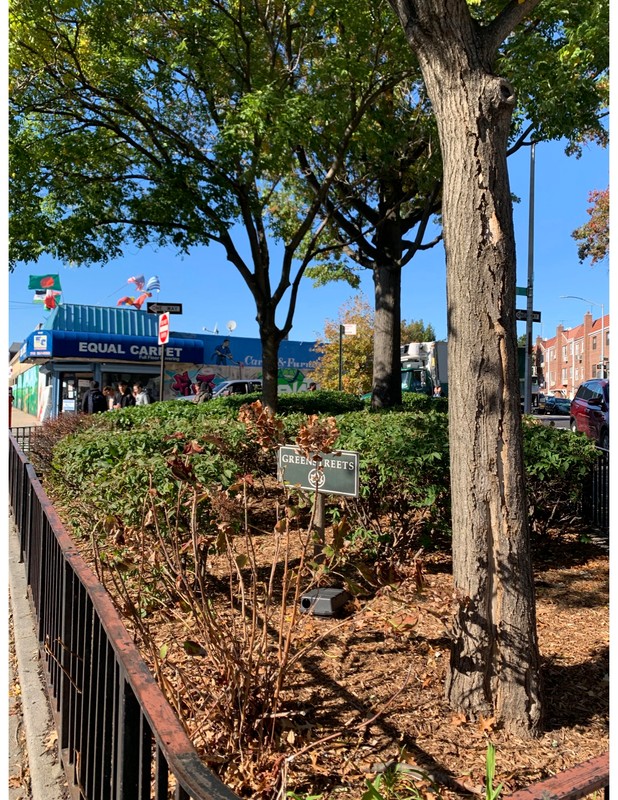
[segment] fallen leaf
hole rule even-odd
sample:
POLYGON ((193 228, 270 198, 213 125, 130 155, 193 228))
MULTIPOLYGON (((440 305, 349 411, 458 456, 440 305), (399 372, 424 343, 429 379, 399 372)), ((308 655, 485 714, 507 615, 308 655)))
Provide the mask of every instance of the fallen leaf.
POLYGON ((466 715, 462 712, 455 714, 451 717, 451 724, 456 727, 464 725, 467 723, 466 715))
POLYGON ((478 727, 481 732, 487 732, 492 731, 496 723, 496 718, 497 717, 493 716, 489 718, 485 718, 481 716, 478 722, 478 727))
POLYGON ((53 730, 49 735, 45 743, 45 749, 48 750, 55 748, 58 740, 58 735, 57 731, 53 730))

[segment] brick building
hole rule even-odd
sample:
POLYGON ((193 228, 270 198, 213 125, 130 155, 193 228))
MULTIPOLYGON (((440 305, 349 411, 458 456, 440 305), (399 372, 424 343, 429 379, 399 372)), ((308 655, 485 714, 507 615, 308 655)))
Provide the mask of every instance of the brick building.
POLYGON ((536 369, 540 391, 549 395, 560 392, 569 398, 573 397, 579 385, 584 381, 598 377, 609 377, 610 367, 610 322, 609 315, 593 320, 591 312, 587 312, 581 325, 566 329, 561 325, 557 326, 555 336, 544 340, 537 336, 535 348, 536 369))

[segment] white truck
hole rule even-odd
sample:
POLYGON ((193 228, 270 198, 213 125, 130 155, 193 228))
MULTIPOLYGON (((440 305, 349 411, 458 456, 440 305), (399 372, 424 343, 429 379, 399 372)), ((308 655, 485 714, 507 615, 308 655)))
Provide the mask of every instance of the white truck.
POLYGON ((414 392, 433 396, 437 387, 440 387, 440 396, 448 396, 448 374, 447 345, 446 341, 433 342, 412 342, 401 346, 401 376, 402 392, 414 392))
MULTIPOLYGON (((436 387, 440 387, 440 396, 448 396, 448 375, 447 342, 443 341, 432 342, 412 342, 401 347, 401 372, 402 392, 415 392, 434 396, 436 387)), ((522 404, 524 395, 525 355, 525 347, 518 346, 518 366, 522 404)), ((539 390, 537 377, 533 373, 532 382, 532 403, 534 407, 538 406, 539 390)))

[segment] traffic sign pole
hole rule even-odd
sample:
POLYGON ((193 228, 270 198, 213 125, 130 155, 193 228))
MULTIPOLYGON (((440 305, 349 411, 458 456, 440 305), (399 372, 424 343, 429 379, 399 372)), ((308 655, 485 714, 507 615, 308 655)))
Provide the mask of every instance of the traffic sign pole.
POLYGON ((161 348, 160 390, 159 395, 159 400, 162 401, 164 394, 164 380, 165 358, 165 347, 169 339, 169 318, 168 313, 162 313, 159 318, 158 341, 161 348))
POLYGON ((165 345, 161 345, 161 356, 160 379, 160 385, 159 400, 162 401, 164 392, 164 380, 165 358, 165 345))

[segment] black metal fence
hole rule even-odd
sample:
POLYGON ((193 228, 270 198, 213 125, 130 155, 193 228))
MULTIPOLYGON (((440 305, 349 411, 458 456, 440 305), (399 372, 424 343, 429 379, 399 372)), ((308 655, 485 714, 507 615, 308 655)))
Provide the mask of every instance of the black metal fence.
POLYGON ((9 437, 9 491, 14 520, 19 533, 20 557, 25 564, 27 579, 37 620, 37 630, 62 757, 72 796, 84 800, 234 800, 239 798, 201 762, 188 737, 139 654, 105 590, 78 553, 14 436, 9 437))
MULTIPOLYGON (((20 558, 25 564, 32 604, 37 618, 37 630, 63 762, 73 797, 82 800, 240 800, 201 762, 185 732, 137 650, 105 590, 75 548, 15 436, 11 432, 9 451, 9 492, 14 521, 19 532, 20 558)), ((560 786, 552 784, 552 797, 574 800, 602 787, 609 797, 609 767, 607 754, 563 773, 560 786)), ((591 479, 599 484, 597 512, 601 524, 608 524, 608 509, 601 514, 598 507, 608 503, 609 453, 600 452, 598 474, 591 479)), ((549 786, 543 782, 516 793, 516 800, 538 800, 546 797, 549 786)), ((30 429, 17 429, 29 432, 21 437, 27 448, 30 429)))
POLYGON ((609 451, 601 448, 597 448, 598 458, 583 487, 582 500, 582 513, 585 519, 591 523, 594 527, 605 533, 609 533, 609 507, 610 503, 609 484, 609 476, 610 466, 609 451))
POLYGON ((10 432, 15 438, 17 443, 22 450, 26 453, 29 451, 31 434, 36 426, 27 426, 23 427, 11 427, 10 432))

